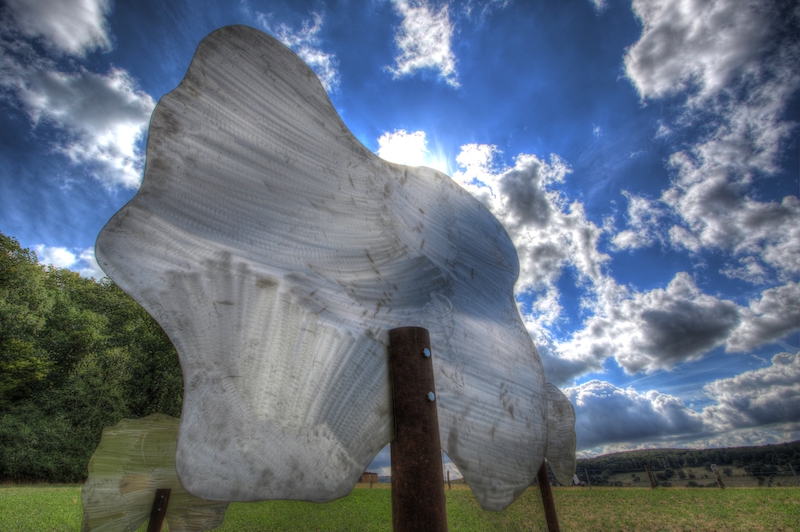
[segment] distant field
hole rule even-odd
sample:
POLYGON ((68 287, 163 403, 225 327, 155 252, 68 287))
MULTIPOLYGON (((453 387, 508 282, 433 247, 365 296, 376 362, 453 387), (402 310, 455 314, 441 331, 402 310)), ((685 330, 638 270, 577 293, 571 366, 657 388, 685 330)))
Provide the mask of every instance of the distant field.
MULTIPOLYGON (((800 488, 742 488, 725 490, 698 488, 635 489, 627 488, 553 488, 562 531, 619 531, 790 531, 800 529, 800 488)), ((231 504, 219 531, 391 531, 391 492, 388 484, 375 484, 373 489, 360 484, 349 497, 325 504, 278 501, 231 504)), ((79 531, 81 521, 80 486, 7 486, 0 486, 0 531, 79 531)), ((538 488, 529 489, 506 511, 495 513, 482 511, 466 486, 453 484, 453 491, 446 491, 449 530, 454 531, 488 531, 546 530, 538 488)))
MULTIPOLYGON (((707 486, 712 483, 716 488, 717 482, 714 473, 701 467, 682 469, 687 478, 681 479, 676 475, 667 480, 675 487, 686 487, 687 483, 693 480, 701 486, 707 486), (690 478, 691 474, 695 478, 690 478)), ((756 478, 750 475, 742 468, 737 468, 729 466, 721 466, 720 471, 724 468, 731 470, 731 476, 721 475, 722 480, 726 488, 747 488, 758 487, 758 482, 756 478)), ((611 482, 620 482, 626 487, 633 487, 650 488, 649 480, 644 470, 636 472, 616 473, 607 478, 611 482)), ((784 475, 775 475, 765 478, 765 484, 771 483, 771 487, 797 487, 797 482, 791 472, 784 475)), ((578 474, 581 480, 585 480, 585 473, 579 467, 578 474)), ((662 473, 664 470, 652 469, 653 474, 662 473)))

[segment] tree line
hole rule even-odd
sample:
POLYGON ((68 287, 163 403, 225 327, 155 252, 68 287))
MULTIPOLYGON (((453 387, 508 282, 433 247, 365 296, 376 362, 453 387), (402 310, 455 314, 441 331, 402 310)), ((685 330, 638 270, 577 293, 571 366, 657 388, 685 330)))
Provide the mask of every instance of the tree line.
POLYGON ((724 476, 732 476, 732 468, 742 468, 746 474, 762 481, 766 478, 781 473, 791 475, 789 464, 800 474, 800 441, 772 445, 705 449, 653 449, 621 452, 585 459, 578 459, 578 472, 583 476, 587 471, 592 483, 598 485, 608 484, 610 476, 622 472, 642 472, 647 465, 655 472, 656 479, 660 484, 665 485, 674 480, 695 480, 695 474, 684 472, 684 469, 698 468, 707 472, 712 472, 712 464, 717 465, 724 476))
POLYGON ((17 240, 0 232, 0 481, 32 482, 82 482, 86 478, 88 461, 98 444, 103 428, 117 423, 124 418, 138 418, 157 412, 179 417, 182 403, 182 376, 176 351, 157 323, 131 298, 107 278, 97 283, 69 270, 42 266, 33 251, 21 247, 17 240))

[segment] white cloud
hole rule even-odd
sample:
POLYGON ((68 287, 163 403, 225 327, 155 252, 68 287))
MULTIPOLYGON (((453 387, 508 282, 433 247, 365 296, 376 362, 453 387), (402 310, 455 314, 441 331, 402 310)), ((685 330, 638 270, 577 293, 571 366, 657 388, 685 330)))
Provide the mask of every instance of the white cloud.
MULTIPOLYGON (((739 259, 739 267, 732 265, 720 270, 721 273, 730 278, 743 280, 753 284, 763 284, 768 277, 767 272, 762 264, 756 256, 747 256, 739 259)), ((684 238, 676 235, 672 240, 676 240, 684 238)), ((683 229, 677 227, 674 229, 683 229)))
POLYGON ((630 387, 624 389, 604 381, 594 380, 563 390, 575 408, 578 448, 598 450, 603 453, 634 449, 670 446, 695 447, 712 447, 776 443, 796 439, 800 434, 800 353, 780 353, 773 356, 771 365, 760 369, 748 371, 730 378, 716 380, 704 385, 704 393, 715 402, 699 411, 686 406, 680 398, 653 390, 642 393, 630 387))
POLYGON ((37 255, 40 264, 51 266, 58 268, 71 268, 77 261, 76 255, 64 247, 49 247, 41 244, 33 247, 37 255))
POLYGON ((321 42, 319 35, 323 25, 323 16, 318 13, 312 13, 313 21, 304 20, 300 29, 296 31, 284 23, 274 26, 270 23, 270 16, 264 13, 256 12, 256 21, 264 30, 272 34, 298 55, 315 72, 326 91, 330 94, 337 89, 340 82, 338 70, 338 63, 335 54, 325 52, 320 48, 321 42))
POLYGON ((767 342, 778 340, 800 327, 800 283, 790 282, 785 285, 765 290, 761 294, 760 299, 749 301, 749 307, 741 310, 742 322, 727 341, 727 351, 745 352, 767 342))
MULTIPOLYGON (((612 357, 628 374, 670 369, 681 363, 698 359, 714 348, 724 345, 726 352, 745 352, 782 338, 800 328, 800 283, 790 282, 784 285, 764 290, 758 299, 751 300, 747 307, 703 293, 687 273, 679 271, 666 288, 642 292, 632 292, 608 279, 593 308, 594 313, 570 339, 560 343, 554 342, 541 354, 549 375, 552 370, 556 382, 565 382, 577 375, 590 371, 600 371, 604 361, 612 357)), ((536 343, 541 346, 543 339, 540 335, 536 343)))
POLYGON ((707 435, 676 442, 679 446, 701 449, 727 447, 758 446, 783 443, 800 439, 800 423, 786 423, 762 427, 751 427, 729 430, 725 432, 707 435))
POLYGON ((576 409, 576 430, 579 448, 584 449, 595 447, 599 445, 618 442, 636 442, 674 439, 683 435, 700 432, 703 428, 703 419, 701 415, 686 407, 682 400, 668 394, 662 394, 654 390, 642 394, 631 388, 623 389, 605 381, 593 380, 579 386, 567 388, 563 390, 576 409))
MULTIPOLYGON (((2 96, 21 106, 36 127, 51 126, 61 131, 54 147, 55 151, 65 154, 73 163, 85 166, 89 172, 105 185, 135 188, 140 184, 143 165, 143 154, 139 148, 139 143, 146 130, 155 102, 150 96, 137 88, 135 82, 125 70, 113 69, 105 75, 93 73, 81 67, 69 72, 61 71, 52 59, 39 55, 32 44, 18 35, 27 28, 47 28, 57 23, 50 19, 61 12, 62 3, 48 11, 46 2, 31 2, 30 9, 14 4, 27 25, 21 29, 7 24, 0 29, 0 87, 4 90, 2 96)), ((76 7, 76 27, 69 29, 82 46, 91 41, 79 41, 92 34, 85 26, 92 17, 104 15, 107 9, 105 2, 64 2, 64 6, 76 7)), ((65 16, 61 22, 66 24, 73 20, 65 16)), ((105 27, 102 21, 90 26, 105 27)), ((46 33, 47 38, 57 38, 46 33)))
POLYGON ((86 278, 92 278, 98 281, 107 276, 102 269, 96 259, 94 247, 89 247, 80 252, 79 257, 81 266, 79 270, 80 275, 86 278))
MULTIPOLYGON (((597 242, 602 230, 586 218, 582 204, 577 201, 569 203, 561 193, 551 188, 553 184, 563 182, 570 170, 567 164, 556 155, 551 155, 549 163, 533 155, 521 154, 517 156, 513 167, 505 168, 496 163, 499 152, 495 146, 474 144, 463 145, 456 161, 464 169, 453 174, 453 178, 487 206, 505 227, 517 250, 520 260, 520 277, 516 287, 517 293, 529 291, 556 296, 555 284, 566 266, 574 266, 582 279, 597 284, 602 278, 601 266, 609 257, 597 250, 597 242)), ((549 303, 544 307, 553 308, 553 304, 549 303)))
POLYGON ((87 248, 81 251, 77 255, 72 251, 64 247, 52 246, 46 246, 41 244, 34 247, 39 263, 43 265, 50 266, 61 269, 69 269, 77 272, 84 277, 99 280, 106 276, 95 259, 94 248, 87 248))
POLYGON ((73 163, 86 165, 94 176, 105 185, 135 188, 140 184, 143 164, 143 155, 137 146, 146 130, 155 102, 149 95, 137 89, 135 83, 126 71, 115 69, 105 75, 92 73, 82 69, 72 74, 46 68, 52 66, 46 61, 38 61, 35 67, 23 66, 8 57, 1 68, 4 78, 0 83, 13 90, 34 124, 45 123, 66 132, 55 149, 68 156, 73 163))
POLYGON ((643 98, 657 98, 677 93, 688 89, 697 91, 698 95, 704 97, 714 94, 727 86, 734 77, 745 75, 758 68, 759 57, 773 30, 773 23, 777 14, 764 3, 742 2, 735 0, 708 1, 704 0, 687 0, 666 2, 659 0, 633 0, 632 9, 643 25, 641 38, 627 50, 624 60, 626 73, 643 98))
POLYGON ((623 441, 598 445, 593 448, 583 450, 577 453, 578 458, 587 458, 612 453, 644 449, 671 447, 701 449, 750 446, 758 446, 783 443, 800 439, 800 424, 793 424, 789 423, 777 426, 759 427, 753 427, 729 430, 721 433, 702 433, 685 435, 674 439, 663 439, 633 443, 623 441))
POLYGON ((109 49, 111 45, 106 17, 110 9, 110 0, 6 0, 6 5, 14 20, 17 30, 27 37, 43 37, 50 46, 61 52, 76 56, 82 56, 96 48, 109 49))
POLYGON ((705 385, 704 389, 707 395, 715 399, 717 403, 704 409, 703 414, 708 424, 720 430, 747 427, 755 427, 780 423, 800 423, 800 353, 784 353, 773 355, 771 366, 746 372, 731 378, 716 380, 705 385))
POLYGON ((703 249, 711 248, 729 252, 740 257, 753 257, 774 269, 781 279, 800 272, 800 200, 795 196, 785 196, 781 202, 764 202, 752 198, 742 191, 751 179, 746 177, 738 179, 730 171, 736 164, 727 164, 710 156, 696 160, 681 152, 672 156, 672 163, 678 170, 678 178, 670 189, 663 192, 662 201, 680 215, 684 225, 674 226, 669 233, 672 244, 697 252, 703 249))
POLYGON ((387 132, 379 137, 377 155, 387 161, 410 166, 427 166, 448 174, 447 164, 443 156, 431 153, 428 148, 426 134, 423 130, 410 133, 403 129, 399 129, 391 133, 387 132))
POLYGON ((529 328, 544 368, 547 381, 555 385, 559 386, 574 382, 575 377, 591 372, 603 372, 602 359, 587 357, 580 358, 576 357, 570 358, 560 355, 558 351, 558 344, 548 335, 548 331, 543 328, 542 319, 531 322, 528 322, 529 328))
MULTIPOLYGON (((760 180, 778 172, 781 144, 791 135, 797 125, 783 119, 788 104, 800 88, 800 72, 796 67, 800 51, 800 41, 793 37, 800 18, 800 12, 788 2, 741 3, 734 0, 663 2, 636 0, 632 7, 644 25, 640 40, 629 49, 625 57, 626 73, 644 100, 674 95, 686 96, 686 105, 676 124, 683 127, 703 124, 708 132, 692 146, 671 156, 670 165, 676 174, 671 187, 663 192, 661 200, 668 208, 664 214, 677 215, 678 221, 668 232, 670 243, 696 253, 709 248, 731 254, 742 266, 722 269, 729 276, 761 283, 774 279, 786 280, 800 272, 800 202, 796 196, 787 196, 780 201, 759 201, 754 191, 760 180)), ((641 236, 656 232, 658 221, 654 218, 621 232, 614 241, 619 248, 653 244, 654 239, 641 236)), ((669 128, 662 123, 658 134, 664 134, 669 128)))
POLYGON ((425 0, 392 0, 395 9, 403 19, 395 37, 399 53, 395 58, 395 66, 386 68, 396 78, 413 74, 417 70, 431 69, 438 70, 441 77, 451 86, 458 87, 456 60, 451 48, 451 42, 453 27, 450 21, 448 6, 445 5, 437 11, 425 0))
POLYGON ((664 243, 664 237, 659 227, 659 220, 664 214, 663 210, 659 208, 655 202, 644 197, 631 194, 624 190, 622 194, 628 198, 628 229, 619 232, 611 239, 612 247, 616 250, 634 249, 649 246, 658 241, 664 243))
POLYGON ((781 142, 790 135, 793 125, 780 120, 786 103, 800 85, 800 76, 787 73, 792 79, 770 82, 757 89, 751 89, 747 100, 722 111, 721 124, 705 139, 688 150, 674 153, 670 158, 670 165, 676 172, 672 185, 662 193, 659 203, 665 209, 659 209, 652 201, 643 211, 638 204, 641 198, 629 195, 629 227, 614 237, 616 248, 632 248, 650 245, 657 241, 663 241, 661 222, 667 214, 677 215, 679 222, 668 231, 669 240, 673 245, 697 252, 710 248, 729 253, 750 266, 748 270, 729 268, 725 270, 735 277, 762 282, 767 278, 766 270, 757 266, 754 261, 773 269, 781 280, 800 272, 800 200, 795 196, 786 196, 780 201, 761 201, 754 199, 749 191, 757 182, 758 176, 776 173, 781 142), (645 212, 647 217, 635 216, 635 211, 645 212))
POLYGON ((656 289, 646 292, 637 292, 620 300, 604 300, 595 315, 588 319, 583 330, 577 331, 569 341, 557 346, 563 357, 570 359, 589 359, 604 360, 611 356, 629 373, 670 368, 683 361, 697 359, 714 347, 724 344, 741 320, 738 306, 734 302, 722 300, 702 293, 688 274, 680 271, 665 289, 656 289))

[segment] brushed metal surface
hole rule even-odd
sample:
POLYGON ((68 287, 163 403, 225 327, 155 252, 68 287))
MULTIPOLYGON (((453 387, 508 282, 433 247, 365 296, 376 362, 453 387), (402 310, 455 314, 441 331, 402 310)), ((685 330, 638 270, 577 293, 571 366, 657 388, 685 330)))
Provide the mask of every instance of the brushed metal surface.
POLYGON ((182 84, 161 99, 150 122, 144 183, 137 195, 110 220, 97 239, 97 258, 106 273, 146 308, 165 330, 178 350, 184 375, 185 395, 177 457, 178 474, 189 491, 207 499, 242 501, 276 498, 326 501, 347 495, 377 452, 393 438, 387 350, 389 329, 411 326, 428 328, 431 336, 442 447, 459 468, 484 508, 498 510, 510 504, 531 482, 543 460, 548 427, 545 376, 537 353, 517 309, 512 290, 519 271, 517 254, 503 227, 484 206, 445 175, 429 168, 400 166, 381 160, 362 145, 344 125, 313 72, 296 55, 272 37, 246 26, 227 26, 202 40, 182 84))

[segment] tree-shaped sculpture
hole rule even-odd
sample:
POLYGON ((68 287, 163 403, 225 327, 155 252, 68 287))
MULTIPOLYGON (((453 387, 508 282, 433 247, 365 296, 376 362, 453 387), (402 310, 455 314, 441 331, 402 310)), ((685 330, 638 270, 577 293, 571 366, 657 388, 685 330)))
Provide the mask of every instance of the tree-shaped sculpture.
POLYGON ((549 403, 570 404, 557 390, 549 394, 540 359, 520 317, 512 292, 519 268, 516 252, 504 229, 488 210, 447 176, 428 168, 399 166, 381 160, 360 144, 344 125, 312 70, 278 40, 252 28, 233 26, 217 30, 202 41, 180 86, 160 100, 151 120, 142 190, 105 226, 97 241, 97 257, 105 272, 153 315, 176 345, 184 374, 185 394, 176 467, 186 489, 208 499, 245 501, 274 498, 325 501, 347 495, 377 452, 393 439, 392 410, 386 346, 390 329, 406 326, 427 327, 435 353, 434 366, 442 447, 456 464, 484 508, 498 510, 510 504, 533 480, 548 450, 556 474, 567 483, 574 472, 574 417, 548 421, 549 403))

